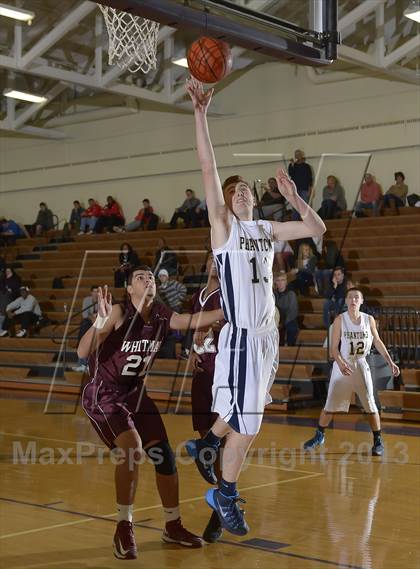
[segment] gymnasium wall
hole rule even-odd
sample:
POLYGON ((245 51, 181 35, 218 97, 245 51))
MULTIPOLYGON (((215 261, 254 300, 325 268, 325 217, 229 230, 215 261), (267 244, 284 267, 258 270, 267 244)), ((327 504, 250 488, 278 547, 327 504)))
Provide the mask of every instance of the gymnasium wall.
MULTIPOLYGON (((265 179, 274 173, 279 162, 286 164, 296 148, 302 148, 306 153, 308 161, 319 175, 314 201, 315 206, 319 205, 321 191, 328 173, 338 175, 346 192, 349 207, 353 204, 368 158, 362 154, 372 154, 369 168, 386 190, 393 182, 393 171, 404 170, 410 190, 418 193, 420 186, 418 160, 419 141, 418 94, 417 86, 365 77, 347 81, 318 85, 311 83, 304 68, 278 63, 269 63, 252 69, 217 95, 211 108, 214 114, 210 119, 210 127, 222 178, 238 171, 251 181, 257 178, 265 179), (273 156, 235 157, 234 153, 282 154, 284 158, 273 156), (357 153, 363 156, 340 156, 348 153, 357 153), (320 158, 323 153, 339 155, 320 158)), ((121 117, 57 127, 69 136, 64 141, 0 138, 0 213, 24 223, 33 222, 40 201, 45 201, 60 218, 68 218, 73 199, 85 201, 91 196, 104 203, 107 194, 112 194, 122 203, 128 221, 134 217, 144 197, 149 197, 158 212, 168 221, 174 208, 183 201, 185 188, 192 187, 200 197, 204 195, 194 145, 193 117, 188 114, 141 111, 121 117)))

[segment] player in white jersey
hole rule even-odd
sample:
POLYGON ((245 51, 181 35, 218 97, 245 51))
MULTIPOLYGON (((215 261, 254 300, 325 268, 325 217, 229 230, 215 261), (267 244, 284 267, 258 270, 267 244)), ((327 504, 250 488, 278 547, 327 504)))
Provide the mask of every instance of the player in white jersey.
POLYGON ((239 499, 236 484, 249 447, 260 428, 265 404, 271 400, 268 393, 276 371, 279 339, 274 319, 275 309, 272 286, 273 242, 322 235, 326 226, 316 213, 298 196, 296 188, 283 169, 277 172, 277 181, 280 192, 304 220, 299 222, 253 221, 254 196, 250 187, 240 176, 233 176, 221 185, 207 123, 207 111, 213 91, 204 92, 203 87, 196 79, 190 79, 186 85, 194 105, 198 155, 201 166, 211 229, 211 243, 219 275, 222 300, 226 323, 220 334, 213 386, 213 410, 220 416, 203 439, 187 441, 186 447, 206 481, 216 485, 212 459, 223 437, 227 436, 222 458, 222 478, 219 482, 219 488, 207 491, 206 500, 210 507, 218 513, 222 527, 237 535, 245 535, 249 528, 237 503, 239 499))
POLYGON ((334 413, 346 413, 349 409, 351 397, 353 393, 357 394, 368 417, 369 422, 373 432, 374 442, 372 449, 372 456, 381 456, 384 451, 381 435, 380 417, 375 403, 371 373, 366 357, 370 352, 372 343, 389 365, 394 376, 398 376, 400 372, 398 367, 392 360, 384 344, 379 336, 374 318, 360 311, 360 307, 363 302, 363 293, 354 286, 347 291, 346 300, 348 311, 340 315, 334 320, 332 332, 331 354, 335 361, 332 369, 326 404, 320 415, 318 427, 313 438, 304 443, 304 450, 312 450, 323 444, 325 440, 324 430, 330 422, 334 413))

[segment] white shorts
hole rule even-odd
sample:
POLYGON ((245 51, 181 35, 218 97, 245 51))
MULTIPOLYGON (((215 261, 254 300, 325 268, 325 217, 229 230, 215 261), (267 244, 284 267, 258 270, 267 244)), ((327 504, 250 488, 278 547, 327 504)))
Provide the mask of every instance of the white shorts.
POLYGON ((257 331, 241 328, 236 328, 227 322, 221 331, 218 342, 218 353, 216 357, 213 387, 213 410, 238 433, 253 435, 259 432, 264 412, 264 406, 272 401, 269 392, 274 380, 278 365, 278 352, 279 340, 277 327, 271 326, 257 331))
POLYGON ((327 399, 324 409, 328 413, 343 412, 348 412, 353 392, 357 394, 366 413, 377 413, 378 411, 374 398, 372 377, 369 366, 365 358, 361 358, 354 363, 355 369, 354 373, 348 376, 342 375, 337 363, 334 362, 330 380, 327 399))

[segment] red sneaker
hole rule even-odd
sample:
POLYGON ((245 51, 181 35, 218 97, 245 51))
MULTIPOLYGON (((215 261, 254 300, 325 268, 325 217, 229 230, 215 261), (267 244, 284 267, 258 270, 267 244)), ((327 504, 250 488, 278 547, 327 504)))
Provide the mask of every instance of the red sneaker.
POLYGON ((114 556, 118 559, 125 560, 137 558, 137 548, 133 529, 133 525, 131 522, 123 520, 123 521, 118 522, 113 541, 113 548, 114 556))
POLYGON ((183 527, 180 517, 179 519, 166 523, 165 529, 162 535, 162 540, 169 543, 176 543, 183 546, 193 548, 199 548, 203 546, 203 540, 199 537, 193 534, 183 527))

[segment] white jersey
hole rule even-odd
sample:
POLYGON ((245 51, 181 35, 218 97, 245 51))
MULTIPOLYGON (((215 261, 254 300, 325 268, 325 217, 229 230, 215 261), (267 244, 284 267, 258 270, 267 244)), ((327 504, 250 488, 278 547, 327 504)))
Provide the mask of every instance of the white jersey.
POLYGON ((224 246, 213 250, 220 282, 222 304, 226 321, 239 328, 258 329, 269 326, 274 322, 275 306, 273 291, 272 270, 274 255, 272 227, 271 223, 265 220, 251 221, 241 221, 233 217, 230 235, 224 246))
POLYGON ((348 312, 344 312, 341 317, 342 321, 341 326, 341 342, 340 353, 345 360, 350 362, 364 358, 370 353, 373 337, 370 324, 369 315, 364 313, 360 313, 360 324, 354 324, 351 320, 348 312))

